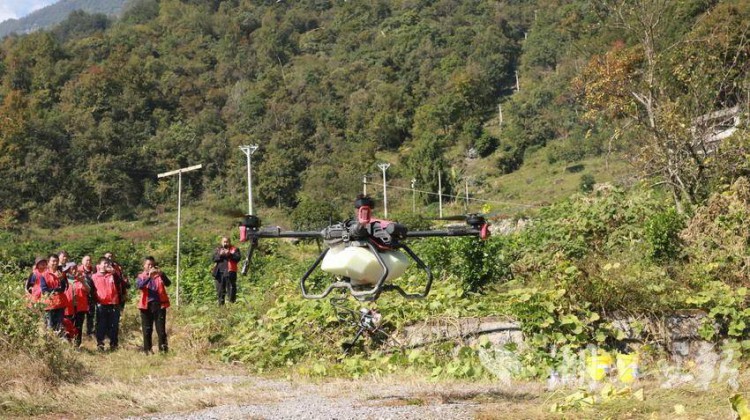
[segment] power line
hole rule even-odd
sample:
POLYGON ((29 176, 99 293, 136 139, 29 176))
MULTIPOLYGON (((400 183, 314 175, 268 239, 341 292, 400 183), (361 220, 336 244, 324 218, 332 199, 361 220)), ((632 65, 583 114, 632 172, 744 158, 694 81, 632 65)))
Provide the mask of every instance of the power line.
MULTIPOLYGON (((486 203, 490 203, 514 206, 531 208, 540 206, 536 204, 527 204, 514 202, 493 200, 482 199, 471 197, 467 200, 486 203)), ((413 190, 414 191, 430 195, 438 196, 440 194, 433 192, 424 190, 414 189, 413 190)), ((411 191, 412 189, 410 188, 401 187, 392 185, 388 185, 388 188, 411 191)), ((445 197, 449 197, 455 199, 459 198, 463 199, 465 198, 455 195, 441 194, 445 197)), ((366 184, 377 186, 382 186, 383 184, 372 182, 367 182, 366 184)))

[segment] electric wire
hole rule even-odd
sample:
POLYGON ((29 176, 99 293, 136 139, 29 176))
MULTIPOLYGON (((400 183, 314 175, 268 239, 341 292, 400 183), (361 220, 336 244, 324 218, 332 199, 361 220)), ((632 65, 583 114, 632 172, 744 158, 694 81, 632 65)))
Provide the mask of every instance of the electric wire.
MULTIPOLYGON (((386 184, 386 187, 390 189, 394 189, 418 192, 420 193, 437 196, 442 195, 443 197, 452 198, 458 200, 466 200, 467 197, 463 195, 442 194, 430 191, 402 187, 386 184)), ((472 197, 468 197, 468 201, 473 201, 487 203, 491 203, 512 206, 531 208, 540 207, 538 204, 529 204, 505 201, 481 199, 472 197)), ((368 182, 364 185, 383 186, 383 183, 368 182)))

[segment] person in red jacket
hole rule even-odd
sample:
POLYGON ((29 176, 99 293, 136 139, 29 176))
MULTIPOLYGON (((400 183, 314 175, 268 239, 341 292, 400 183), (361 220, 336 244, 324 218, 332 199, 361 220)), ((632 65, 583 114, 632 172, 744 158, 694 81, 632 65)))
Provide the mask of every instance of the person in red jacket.
POLYGON ((125 275, 121 265, 114 260, 115 255, 111 252, 106 252, 103 256, 109 260, 109 272, 113 273, 118 290, 120 301, 120 307, 121 311, 123 310, 126 302, 128 300, 127 291, 130 287, 130 283, 128 279, 125 275))
POLYGON ((65 317, 69 319, 75 327, 75 337, 73 337, 76 346, 80 348, 83 330, 83 324, 85 317, 89 310, 89 299, 90 287, 82 275, 77 269, 75 262, 69 262, 63 267, 63 272, 66 276, 69 283, 69 287, 66 293, 68 304, 65 310, 65 317))
POLYGON ((232 245, 228 237, 221 237, 221 246, 214 250, 213 260, 215 264, 213 271, 218 298, 218 305, 224 305, 225 301, 225 296, 228 295, 229 300, 232 304, 236 301, 237 287, 237 267, 241 257, 240 250, 232 245))
POLYGON ((90 292, 88 298, 88 305, 89 309, 85 317, 86 319, 86 333, 88 337, 94 334, 94 325, 96 306, 95 292, 93 286, 93 282, 92 277, 95 271, 95 269, 92 263, 90 255, 85 255, 81 261, 81 265, 78 266, 78 271, 85 283, 89 286, 90 292))
POLYGON ((35 260, 34 268, 31 274, 27 279, 25 287, 28 293, 29 307, 31 307, 35 304, 38 303, 41 297, 41 279, 47 268, 47 259, 42 257, 37 257, 35 260))
POLYGON ((46 321, 47 327, 59 333, 61 330, 65 307, 67 306, 67 299, 65 292, 68 287, 67 279, 60 270, 58 263, 58 257, 55 253, 48 256, 48 265, 46 270, 40 280, 40 287, 43 298, 43 302, 46 303, 46 321))
POLYGON ((104 351, 104 341, 105 337, 109 337, 110 350, 114 351, 118 348, 119 340, 118 341, 120 316, 120 294, 108 258, 101 257, 96 267, 97 271, 92 277, 96 300, 96 335, 97 347, 100 351, 104 351))
POLYGON ((141 295, 138 305, 141 314, 141 318, 143 338, 143 351, 148 354, 152 352, 152 335, 155 323, 158 339, 159 351, 163 353, 168 351, 166 327, 166 310, 170 305, 169 297, 166 292, 166 287, 172 284, 168 278, 156 265, 155 259, 149 255, 143 262, 143 272, 138 275, 136 282, 136 287, 141 291, 141 295))

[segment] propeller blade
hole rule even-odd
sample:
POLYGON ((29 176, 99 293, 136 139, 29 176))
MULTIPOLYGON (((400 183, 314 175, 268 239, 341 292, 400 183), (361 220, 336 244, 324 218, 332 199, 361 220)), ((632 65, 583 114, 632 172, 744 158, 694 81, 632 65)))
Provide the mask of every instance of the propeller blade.
POLYGON ((451 216, 428 218, 431 220, 455 221, 464 221, 467 219, 467 215, 453 215, 451 216))
POLYGON ((218 213, 223 215, 235 218, 239 218, 243 217, 247 215, 247 213, 241 210, 237 209, 219 209, 218 213))

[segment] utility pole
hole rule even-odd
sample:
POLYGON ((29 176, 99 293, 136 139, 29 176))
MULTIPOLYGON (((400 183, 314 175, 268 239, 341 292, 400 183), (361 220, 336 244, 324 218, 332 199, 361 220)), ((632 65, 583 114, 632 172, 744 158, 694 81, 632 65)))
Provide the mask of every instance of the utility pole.
POLYGON ((202 168, 201 164, 192 166, 158 174, 157 177, 161 178, 177 174, 178 176, 178 201, 177 224, 176 262, 176 305, 179 306, 179 291, 180 269, 180 243, 181 221, 181 181, 183 172, 188 172, 202 168))
POLYGON ((383 195, 384 213, 384 217, 387 218, 388 217, 387 196, 386 172, 386 170, 390 167, 390 163, 382 163, 377 166, 382 170, 383 176, 383 195))
POLYGON ((247 158, 247 167, 248 189, 248 205, 249 207, 248 214, 253 216, 252 188, 251 162, 251 155, 258 149, 259 145, 246 145, 244 146, 240 146, 240 148, 245 154, 247 158))
POLYGON ((363 195, 366 196, 367 194, 367 175, 363 175, 363 182, 362 180, 363 186, 363 195))
POLYGON ((414 178, 413 177, 411 181, 412 197, 413 204, 412 207, 413 207, 412 212, 415 213, 416 213, 416 207, 415 202, 416 204, 415 197, 415 191, 416 179, 414 178))
POLYGON ((518 70, 515 71, 516 87, 516 91, 520 91, 520 86, 519 79, 518 70))
POLYGON ((438 193, 439 197, 439 217, 441 218, 443 217, 442 204, 442 189, 441 172, 442 171, 438 170, 438 179, 439 189, 438 193))
POLYGON ((500 127, 502 126, 503 118, 502 110, 502 106, 499 102, 498 107, 498 111, 499 121, 498 126, 500 127))

